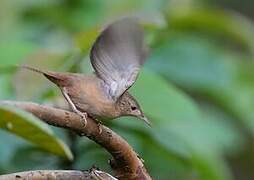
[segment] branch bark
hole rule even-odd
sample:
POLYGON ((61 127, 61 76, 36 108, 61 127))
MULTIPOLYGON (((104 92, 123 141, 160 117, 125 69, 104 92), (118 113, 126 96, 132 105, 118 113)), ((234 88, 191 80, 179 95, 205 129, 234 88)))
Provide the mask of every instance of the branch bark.
POLYGON ((137 155, 131 146, 121 137, 110 129, 103 125, 100 125, 101 131, 99 130, 97 122, 91 118, 87 118, 87 123, 85 128, 80 116, 75 113, 69 111, 29 102, 1 101, 0 100, 0 104, 10 105, 15 106, 33 114, 45 122, 51 125, 64 128, 69 129, 73 131, 81 136, 85 136, 99 144, 109 152, 113 157, 113 159, 109 161, 111 166, 114 171, 115 175, 118 179, 141 180, 150 180, 151 178, 146 169, 141 159, 137 155))
POLYGON ((84 171, 66 170, 39 170, 35 171, 30 171, 15 173, 5 175, 1 175, 0 178, 0 180, 34 180, 32 179, 39 180, 60 180, 58 179, 65 180, 97 180, 101 178, 101 179, 110 180, 116 180, 115 178, 104 172, 96 170, 88 171, 84 171))

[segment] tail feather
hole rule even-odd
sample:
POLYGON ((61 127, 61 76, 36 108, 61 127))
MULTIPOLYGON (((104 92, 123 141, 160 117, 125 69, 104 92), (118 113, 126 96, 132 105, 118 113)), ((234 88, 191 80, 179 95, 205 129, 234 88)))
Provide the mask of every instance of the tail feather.
POLYGON ((49 73, 46 71, 41 70, 37 68, 26 65, 21 65, 17 67, 21 68, 31 70, 31 71, 39 73, 44 75, 49 73))
POLYGON ((59 73, 45 70, 41 70, 37 68, 26 65, 19 65, 21 66, 17 66, 24 69, 30 70, 34 72, 42 74, 48 79, 52 82, 59 86, 63 86, 67 83, 66 78, 63 73, 59 73))

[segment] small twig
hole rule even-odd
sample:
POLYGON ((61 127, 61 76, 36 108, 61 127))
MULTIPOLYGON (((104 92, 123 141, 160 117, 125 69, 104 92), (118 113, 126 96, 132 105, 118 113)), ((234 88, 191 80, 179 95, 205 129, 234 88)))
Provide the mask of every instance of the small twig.
POLYGON ((81 117, 75 113, 68 111, 34 103, 28 102, 0 101, 0 104, 11 105, 15 106, 29 112, 33 114, 45 122, 51 125, 64 128, 69 129, 82 136, 85 136, 99 144, 109 152, 114 158, 110 161, 110 164, 115 173, 115 177, 119 179, 140 180, 150 180, 151 178, 142 162, 129 144, 125 140, 110 129, 103 125, 99 126, 101 127, 100 132, 96 121, 90 118, 87 118, 87 123, 85 128, 81 122, 81 117))
POLYGON ((96 180, 100 179, 107 180, 116 180, 115 178, 108 174, 104 172, 95 170, 91 171, 84 171, 64 170, 40 170, 36 171, 30 171, 15 173, 11 174, 3 175, 0 176, 0 180, 96 180))

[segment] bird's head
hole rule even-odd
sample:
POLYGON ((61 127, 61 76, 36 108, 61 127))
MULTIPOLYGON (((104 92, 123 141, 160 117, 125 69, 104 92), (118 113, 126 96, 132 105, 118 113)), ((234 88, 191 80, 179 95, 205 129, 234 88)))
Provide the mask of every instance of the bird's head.
POLYGON ((119 99, 117 102, 118 109, 119 109, 121 117, 122 116, 132 116, 136 117, 141 120, 142 120, 147 124, 150 126, 151 126, 151 124, 147 118, 144 114, 138 103, 134 98, 135 97, 131 96, 128 92, 125 92, 119 99))

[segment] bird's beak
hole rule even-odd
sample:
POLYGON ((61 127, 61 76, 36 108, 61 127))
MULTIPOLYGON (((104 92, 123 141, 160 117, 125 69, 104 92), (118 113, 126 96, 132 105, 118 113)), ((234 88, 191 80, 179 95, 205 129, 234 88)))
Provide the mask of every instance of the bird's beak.
POLYGON ((146 116, 142 115, 143 116, 138 117, 145 122, 145 123, 151 127, 151 123, 150 122, 146 116))

